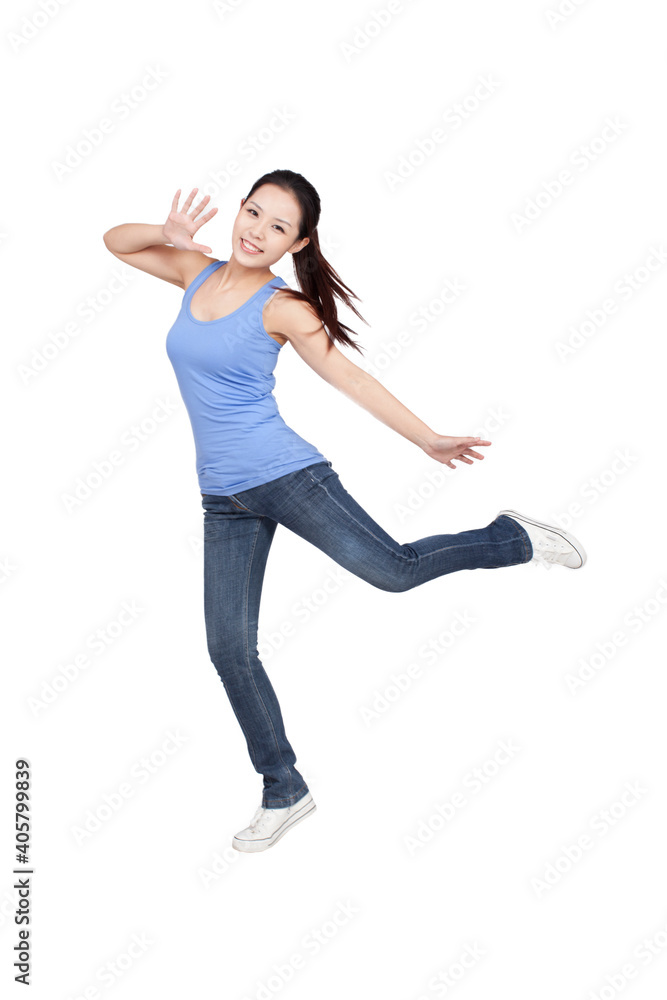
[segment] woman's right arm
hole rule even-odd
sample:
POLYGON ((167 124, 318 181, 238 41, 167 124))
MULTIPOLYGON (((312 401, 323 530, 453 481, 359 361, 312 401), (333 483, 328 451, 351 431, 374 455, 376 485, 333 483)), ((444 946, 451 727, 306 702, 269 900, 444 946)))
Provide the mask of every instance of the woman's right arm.
POLYGON ((217 212, 217 208, 212 209, 197 222, 196 216, 200 214, 210 197, 206 196, 192 212, 187 214, 196 193, 195 187, 184 204, 182 212, 178 210, 179 189, 174 197, 171 211, 164 225, 125 223, 109 229, 103 236, 105 246, 119 259, 148 273, 185 289, 202 269, 216 259, 205 255, 211 252, 211 248, 192 242, 192 238, 199 228, 217 212))

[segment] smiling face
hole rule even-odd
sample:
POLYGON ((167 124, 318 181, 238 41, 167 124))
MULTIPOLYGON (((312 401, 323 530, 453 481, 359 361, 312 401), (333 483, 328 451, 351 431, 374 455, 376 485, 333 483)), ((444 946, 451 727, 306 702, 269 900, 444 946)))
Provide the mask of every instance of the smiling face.
POLYGON ((299 203, 291 193, 274 184, 264 184, 258 188, 246 200, 242 200, 240 209, 234 223, 232 238, 232 251, 235 259, 247 267, 269 268, 287 252, 296 253, 310 242, 308 238, 298 240, 300 213, 299 203))

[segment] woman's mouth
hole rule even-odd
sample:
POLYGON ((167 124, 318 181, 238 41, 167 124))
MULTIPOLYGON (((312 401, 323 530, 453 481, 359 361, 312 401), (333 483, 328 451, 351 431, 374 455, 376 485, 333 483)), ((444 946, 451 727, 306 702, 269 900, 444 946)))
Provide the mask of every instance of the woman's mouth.
POLYGON ((245 252, 250 253, 256 255, 264 252, 256 248, 251 244, 247 243, 242 237, 240 243, 242 248, 245 252))

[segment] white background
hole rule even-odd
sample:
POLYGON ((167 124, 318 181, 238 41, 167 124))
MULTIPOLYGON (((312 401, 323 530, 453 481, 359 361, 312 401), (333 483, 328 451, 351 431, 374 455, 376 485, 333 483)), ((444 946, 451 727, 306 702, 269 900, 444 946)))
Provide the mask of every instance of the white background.
MULTIPOLYGON (((666 985, 664 640, 667 568, 664 539, 665 59, 657 5, 606 0, 535 2, 283 3, 52 2, 6 4, 3 11, 3 366, 2 614, 5 622, 0 899, 3 980, 14 976, 14 760, 26 756, 32 768, 32 996, 52 1000, 87 997, 380 998, 658 998, 666 985), (284 527, 277 530, 266 573, 259 630, 289 736, 319 809, 265 854, 239 855, 229 845, 259 805, 262 785, 206 648, 203 617, 202 518, 190 425, 163 345, 183 292, 115 260, 101 241, 104 231, 123 222, 164 223, 176 188, 208 190, 219 212, 198 236, 226 260, 237 207, 258 176, 280 166, 304 173, 322 196, 321 244, 369 325, 340 307, 366 353, 347 352, 438 433, 488 435, 484 461, 449 471, 326 384, 286 346, 278 362, 276 396, 285 420, 330 458, 346 489, 400 542, 489 524, 503 506, 567 525, 588 551, 582 571, 535 565, 453 574, 401 594, 382 593, 339 567, 284 527), (70 511, 63 499, 118 447, 124 462, 70 511), (435 312, 447 280, 466 287, 455 302, 435 312), (445 650, 432 665, 419 650, 440 635, 445 650), (412 663, 422 670, 404 692, 391 685, 412 663), (475 620, 454 642, 447 636, 457 613, 475 620), (88 645, 97 628, 114 637, 100 654, 88 645), (139 609, 130 625, 115 627, 124 602, 139 609), (492 762, 501 740, 517 748, 502 764, 492 762), (149 420, 160 399, 174 407, 166 420, 149 420), (433 320, 418 332, 410 318, 424 307, 433 320), (566 683, 587 661, 587 678, 574 692, 566 683), (492 94, 474 97, 482 78, 494 81, 492 94), (104 117, 113 127, 85 146, 104 117), (291 622, 295 633, 279 646, 275 637, 291 622), (447 821, 437 812, 462 794, 447 821), (367 725, 361 710, 385 705, 367 725), (65 673, 87 651, 88 667, 65 673), (97 829, 77 837, 98 811, 97 829), (276 110, 292 119, 276 131, 276 110), (145 439, 131 450, 136 425, 145 439)), ((275 271, 297 288, 288 255, 275 271)))

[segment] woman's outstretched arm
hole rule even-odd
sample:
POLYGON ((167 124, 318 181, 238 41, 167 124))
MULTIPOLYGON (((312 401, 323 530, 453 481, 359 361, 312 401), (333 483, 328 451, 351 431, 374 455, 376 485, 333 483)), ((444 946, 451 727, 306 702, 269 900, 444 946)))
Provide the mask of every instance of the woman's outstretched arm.
POLYGON ((180 211, 178 207, 180 188, 175 194, 170 212, 165 223, 161 225, 134 223, 120 224, 106 231, 103 237, 106 247, 120 260, 148 273, 185 289, 199 272, 216 258, 205 256, 212 251, 209 247, 194 243, 193 236, 218 211, 215 207, 200 219, 196 219, 211 198, 207 194, 194 209, 190 209, 198 188, 193 188, 180 211))
POLYGON ((470 464, 473 458, 482 460, 484 456, 473 450, 473 446, 489 446, 492 442, 476 437, 452 437, 436 433, 385 388, 380 382, 341 353, 331 340, 314 312, 305 302, 277 295, 272 313, 272 326, 286 337, 299 356, 323 379, 386 425, 422 449, 429 457, 454 469, 453 459, 470 464))

